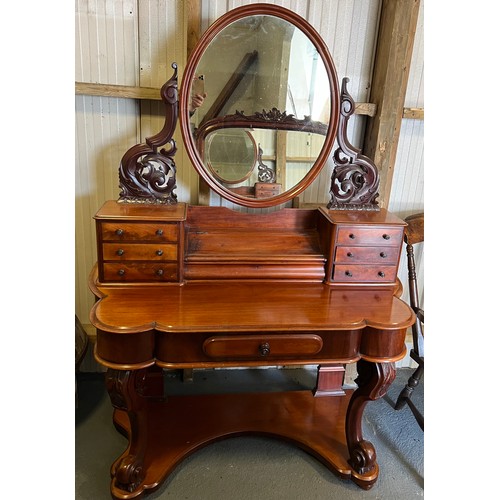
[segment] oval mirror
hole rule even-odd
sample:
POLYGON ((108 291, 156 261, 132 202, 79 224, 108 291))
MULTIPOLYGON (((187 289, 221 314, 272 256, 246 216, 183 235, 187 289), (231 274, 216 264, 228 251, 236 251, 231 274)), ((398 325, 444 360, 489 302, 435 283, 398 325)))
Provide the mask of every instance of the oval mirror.
POLYGON ((257 147, 251 132, 242 128, 220 128, 208 134, 202 144, 203 149, 200 149, 204 165, 207 165, 215 177, 223 184, 228 185, 241 184, 248 180, 251 176, 257 161, 257 147))
POLYGON ((335 138, 339 117, 339 92, 336 72, 328 49, 319 35, 305 20, 293 12, 279 6, 268 4, 250 4, 233 10, 218 19, 205 33, 192 53, 185 70, 181 88, 180 107, 181 130, 188 154, 197 171, 214 191, 229 201, 248 207, 265 207, 281 204, 295 197, 310 185, 326 162, 335 138))

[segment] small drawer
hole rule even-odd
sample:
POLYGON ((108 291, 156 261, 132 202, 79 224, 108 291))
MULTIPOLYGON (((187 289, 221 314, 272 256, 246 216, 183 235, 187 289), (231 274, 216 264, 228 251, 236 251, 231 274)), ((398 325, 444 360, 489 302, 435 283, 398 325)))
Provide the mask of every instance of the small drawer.
POLYGON ((367 282, 373 283, 382 282, 395 282, 397 271, 397 266, 385 266, 341 265, 335 265, 333 279, 336 282, 354 283, 367 282))
POLYGON ((257 360, 265 358, 277 358, 303 356, 311 356, 320 352, 323 346, 323 342, 322 338, 316 335, 308 334, 288 334, 286 335, 249 335, 217 336, 211 337, 205 340, 203 344, 203 350, 206 355, 212 358, 222 359, 241 358, 252 358, 257 360))
POLYGON ((178 228, 177 224, 153 223, 139 223, 103 222, 101 225, 101 235, 103 241, 136 241, 134 240, 157 242, 176 242, 178 239, 178 228))
POLYGON ((359 245, 370 246, 398 246, 401 244, 403 232, 403 228, 385 227, 348 226, 339 228, 337 235, 337 245, 355 246, 359 245))
POLYGON ((337 246, 335 253, 335 262, 340 263, 368 263, 385 265, 390 264, 397 264, 399 257, 399 247, 367 247, 345 246, 337 246))
POLYGON ((139 260, 156 261, 175 261, 177 258, 177 244, 159 244, 113 243, 105 243, 102 245, 103 251, 103 260, 108 261, 139 260))
POLYGON ((103 266, 103 281, 110 282, 152 282, 177 281, 178 277, 178 269, 176 263, 169 264, 149 262, 140 263, 140 262, 120 262, 116 263, 105 263, 103 266))

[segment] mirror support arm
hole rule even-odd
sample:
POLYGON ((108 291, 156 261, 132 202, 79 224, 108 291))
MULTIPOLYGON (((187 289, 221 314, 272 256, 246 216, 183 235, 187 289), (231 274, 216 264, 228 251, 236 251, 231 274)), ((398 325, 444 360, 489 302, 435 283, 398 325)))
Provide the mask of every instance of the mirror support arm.
POLYGON ((337 137, 338 145, 333 157, 335 165, 332 175, 330 192, 331 198, 327 208, 334 210, 381 210, 376 199, 379 195, 378 190, 380 180, 377 167, 371 159, 361 153, 360 149, 354 147, 347 138, 347 127, 349 119, 355 111, 355 102, 347 90, 349 80, 346 76, 342 81, 340 115, 337 137))
POLYGON ((119 186, 121 190, 118 202, 139 203, 170 204, 177 204, 177 196, 174 192, 176 185, 176 168, 174 158, 177 148, 173 135, 176 127, 178 116, 178 99, 177 64, 173 62, 174 75, 162 87, 160 93, 165 106, 165 121, 162 130, 154 136, 147 138, 145 143, 138 144, 129 149, 122 158, 119 169, 119 186), (166 147, 159 150, 162 145, 166 147))

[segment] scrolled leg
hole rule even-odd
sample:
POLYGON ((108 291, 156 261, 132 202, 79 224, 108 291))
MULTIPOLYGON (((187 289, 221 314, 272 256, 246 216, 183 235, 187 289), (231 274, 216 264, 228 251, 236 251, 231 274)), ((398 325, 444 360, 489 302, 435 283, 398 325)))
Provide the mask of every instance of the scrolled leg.
MULTIPOLYGON (((118 489, 127 492, 134 492, 139 487, 145 476, 144 459, 147 441, 147 414, 146 410, 147 400, 141 395, 145 377, 144 370, 124 371, 109 369, 106 376, 106 385, 110 398, 115 410, 126 411, 130 424, 129 445, 126 451, 114 464, 111 471, 113 477, 112 490, 118 489)), ((115 499, 119 497, 112 492, 115 499)))
POLYGON ((386 394, 388 388, 393 381, 396 373, 394 363, 373 363, 361 360, 357 367, 359 376, 356 380, 358 387, 351 398, 346 417, 346 437, 350 457, 349 462, 353 470, 353 481, 365 490, 372 487, 378 476, 378 466, 376 460, 376 452, 373 444, 363 438, 362 429, 362 417, 364 409, 368 401, 376 400, 386 394))

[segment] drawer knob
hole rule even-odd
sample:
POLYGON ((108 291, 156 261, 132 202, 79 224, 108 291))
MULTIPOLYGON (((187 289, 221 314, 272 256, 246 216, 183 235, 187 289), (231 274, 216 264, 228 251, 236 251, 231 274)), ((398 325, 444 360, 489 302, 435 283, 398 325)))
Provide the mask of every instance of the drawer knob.
POLYGON ((388 257, 387 256, 386 252, 381 252, 380 255, 380 257, 384 258, 388 257))
POLYGON ((352 233, 350 234, 349 235, 350 240, 351 239, 355 239, 355 235, 352 233))
POLYGON ((385 278, 385 273, 383 271, 379 271, 381 272, 378 272, 378 275, 383 278, 384 276, 385 278))
POLYGON ((163 276, 164 272, 164 270, 163 269, 159 269, 156 271, 156 275, 159 276, 163 276))
POLYGON ((116 235, 118 236, 122 236, 124 234, 124 230, 122 229, 117 229, 115 232, 116 235))
POLYGON ((156 254, 159 256, 163 255, 163 250, 159 249, 156 251, 156 254))
POLYGON ((345 275, 349 277, 352 277, 352 272, 350 271, 345 271, 345 275))
POLYGON ((347 257, 353 257, 353 256, 352 252, 347 252, 347 257))
POLYGON ((122 256, 124 254, 124 250, 122 249, 118 249, 116 252, 117 255, 122 256))
POLYGON ((266 343, 262 343, 259 347, 259 351, 261 356, 268 356, 270 353, 270 346, 268 342, 264 342, 266 343))
POLYGON ((162 229, 158 229, 156 232, 156 235, 161 236, 163 235, 163 231, 162 229))
POLYGON ((117 273, 120 276, 124 276, 125 274, 125 270, 123 269, 119 269, 117 273))
POLYGON ((387 234, 384 234, 382 235, 383 239, 388 240, 392 237, 391 236, 387 234))

